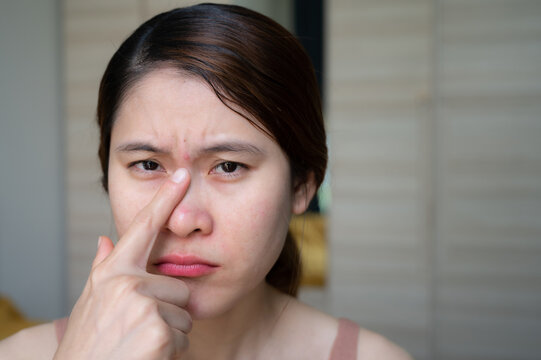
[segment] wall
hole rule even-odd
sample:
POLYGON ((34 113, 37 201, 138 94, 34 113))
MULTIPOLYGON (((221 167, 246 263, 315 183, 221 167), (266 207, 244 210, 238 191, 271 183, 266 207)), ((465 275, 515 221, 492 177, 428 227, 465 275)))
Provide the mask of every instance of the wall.
POLYGON ((65 314, 64 279, 64 241, 63 170, 60 62, 60 15, 56 0, 32 1, 0 1, 0 151, 2 155, 0 175, 0 294, 10 296, 27 316, 46 319, 58 317, 65 314))
POLYGON ((348 315, 367 327, 380 331, 408 349, 418 359, 539 359, 541 331, 541 154, 541 2, 504 0, 496 1, 472 0, 358 1, 334 0, 328 2, 328 119, 332 153, 331 176, 333 199, 330 212, 331 278, 326 298, 329 309, 336 315, 348 315))
POLYGON ((440 44, 436 50, 434 136, 437 147, 434 162, 436 217, 434 227, 435 291, 437 332, 433 352, 443 359, 466 359, 475 355, 477 359, 531 359, 540 357, 541 321, 541 62, 541 2, 521 0, 491 2, 476 0, 472 1, 441 1, 436 9, 437 35, 440 44))
POLYGON ((430 240, 428 210, 430 205, 429 132, 429 99, 431 88, 431 1, 420 0, 404 2, 332 1, 328 10, 328 118, 332 152, 331 169, 332 198, 330 216, 331 271, 329 305, 333 314, 351 317, 368 328, 379 331, 405 347, 418 358, 427 358, 427 348, 430 341, 430 240))

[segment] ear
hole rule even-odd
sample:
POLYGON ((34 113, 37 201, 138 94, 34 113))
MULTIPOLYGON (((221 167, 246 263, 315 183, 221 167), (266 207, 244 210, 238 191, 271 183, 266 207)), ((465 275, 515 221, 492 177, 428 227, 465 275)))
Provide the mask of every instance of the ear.
POLYGON ((293 201, 292 206, 292 214, 299 215, 305 212, 308 207, 310 202, 315 194, 316 190, 316 186, 313 172, 310 172, 307 177, 306 181, 301 183, 296 183, 294 187, 293 201))

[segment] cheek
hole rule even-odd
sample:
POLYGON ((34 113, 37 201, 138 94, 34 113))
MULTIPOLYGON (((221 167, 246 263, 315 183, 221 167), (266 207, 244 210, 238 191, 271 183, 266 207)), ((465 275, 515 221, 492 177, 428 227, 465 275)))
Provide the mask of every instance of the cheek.
POLYGON ((258 265, 258 261, 267 266, 269 262, 273 263, 282 248, 289 224, 291 200, 288 191, 275 186, 271 191, 268 186, 263 189, 257 189, 245 192, 241 199, 235 202, 235 206, 227 211, 222 211, 222 214, 228 214, 223 218, 222 223, 228 235, 223 237, 230 240, 226 243, 222 243, 222 248, 232 257, 240 258, 243 263, 258 265))

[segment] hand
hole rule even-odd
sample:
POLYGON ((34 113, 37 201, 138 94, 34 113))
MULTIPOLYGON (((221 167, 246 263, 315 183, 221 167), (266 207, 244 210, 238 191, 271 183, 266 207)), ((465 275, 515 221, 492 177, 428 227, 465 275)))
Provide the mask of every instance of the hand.
POLYGON ((188 346, 187 334, 191 328, 191 316, 183 308, 188 302, 189 290, 183 282, 177 279, 147 273, 146 268, 149 256, 158 234, 167 221, 176 205, 183 199, 189 184, 188 173, 185 169, 177 171, 172 178, 163 184, 153 199, 136 217, 115 248, 110 238, 100 237, 98 248, 87 283, 70 316, 67 329, 54 358, 60 359, 177 359, 188 346))

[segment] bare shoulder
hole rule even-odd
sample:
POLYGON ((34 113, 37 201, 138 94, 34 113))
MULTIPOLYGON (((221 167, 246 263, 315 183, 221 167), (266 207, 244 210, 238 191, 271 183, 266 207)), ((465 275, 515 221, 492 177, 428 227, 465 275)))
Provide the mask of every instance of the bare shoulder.
POLYGON ((55 328, 53 323, 47 323, 22 330, 0 342, 0 359, 10 359, 14 360, 33 359, 52 359, 57 347, 57 342, 55 328))
POLYGON ((371 359, 405 360, 412 360, 411 356, 404 350, 381 335, 366 329, 361 328, 359 335, 358 348, 358 360, 371 359))
POLYGON ((338 321, 334 318, 293 298, 286 298, 287 305, 274 332, 275 339, 279 342, 271 348, 275 350, 272 355, 264 358, 274 359, 278 358, 287 359, 294 359, 327 360, 329 357, 331 348, 338 329, 338 321))
POLYGON ((310 331, 321 340, 321 337, 327 338, 334 341, 338 328, 339 323, 337 319, 331 316, 296 299, 291 299, 288 305, 288 317, 291 321, 290 327, 300 326, 303 332, 310 331))
MULTIPOLYGON (((332 316, 299 301, 289 297, 287 308, 281 322, 282 334, 285 334, 283 342, 289 346, 277 346, 276 348, 287 349, 287 353, 272 358, 295 359, 319 359, 328 360, 338 335, 340 320, 332 316)), ((379 359, 392 360, 413 360, 407 352, 381 335, 369 330, 360 327, 357 348, 357 360, 379 359)))
MULTIPOLYGON (((293 301, 290 305, 297 318, 296 323, 303 327, 299 330, 305 335, 304 338, 313 339, 312 347, 317 350, 310 359, 315 359, 324 354, 323 358, 328 359, 332 348, 338 335, 339 321, 338 319, 298 301, 293 301)), ((357 355, 358 360, 378 359, 395 360, 412 360, 409 354, 400 347, 378 333, 365 329, 361 327, 359 333, 357 355)), ((295 324, 289 324, 290 329, 295 327, 295 324)), ((306 353, 306 346, 304 350, 306 353)))

